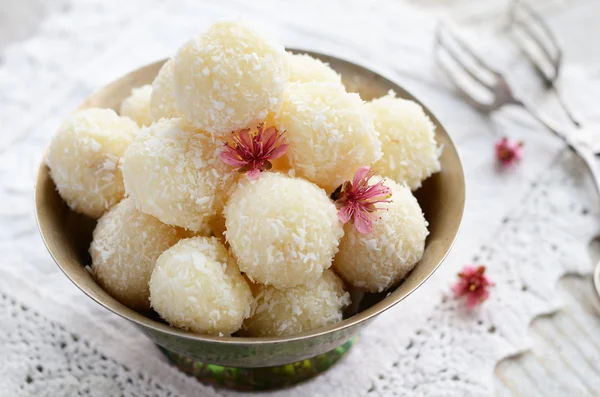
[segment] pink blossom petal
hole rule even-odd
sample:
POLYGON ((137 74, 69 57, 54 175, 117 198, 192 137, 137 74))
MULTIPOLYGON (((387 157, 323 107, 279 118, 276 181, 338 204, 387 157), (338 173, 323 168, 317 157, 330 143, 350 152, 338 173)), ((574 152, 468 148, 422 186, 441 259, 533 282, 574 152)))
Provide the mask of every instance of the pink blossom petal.
POLYGON ((227 150, 224 151, 219 154, 220 160, 227 164, 231 166, 238 167, 244 166, 246 163, 243 161, 239 159, 239 158, 235 152, 232 153, 231 151, 227 150))
POLYGON ((479 297, 475 294, 468 294, 466 298, 466 304, 467 308, 472 309, 478 305, 480 302, 481 304, 479 297))
POLYGON ((261 139, 261 143, 262 143, 264 147, 270 147, 274 145, 276 141, 278 136, 278 132, 276 128, 272 126, 268 128, 262 133, 261 139))
POLYGON ((357 188, 362 185, 367 183, 367 181, 365 180, 368 175, 370 171, 370 167, 366 166, 363 166, 358 169, 355 174, 353 178, 353 183, 351 184, 357 188))
POLYGON ((354 211, 348 206, 343 206, 338 212, 338 216, 339 220, 343 223, 347 223, 352 217, 354 211))
POLYGON ((486 288, 480 295, 479 298, 480 302, 487 300, 489 296, 489 292, 486 288))
POLYGON ((466 285, 466 281, 462 279, 459 279, 452 287, 452 293, 453 291, 455 297, 459 297, 463 295, 465 292, 466 285))
POLYGON ((258 168, 252 168, 247 174, 248 179, 252 180, 256 180, 259 176, 261 172, 258 168))
POLYGON ((372 221, 366 217, 358 215, 356 212, 353 219, 355 227, 359 233, 363 234, 367 234, 371 233, 372 229, 372 221))
POLYGON ((241 142, 244 146, 248 148, 253 146, 252 144, 252 140, 249 131, 251 130, 247 129, 243 129, 239 131, 239 138, 241 142))
POLYGON ((282 157, 286 152, 288 148, 289 145, 287 144, 280 144, 278 147, 273 150, 269 157, 272 160, 282 157))

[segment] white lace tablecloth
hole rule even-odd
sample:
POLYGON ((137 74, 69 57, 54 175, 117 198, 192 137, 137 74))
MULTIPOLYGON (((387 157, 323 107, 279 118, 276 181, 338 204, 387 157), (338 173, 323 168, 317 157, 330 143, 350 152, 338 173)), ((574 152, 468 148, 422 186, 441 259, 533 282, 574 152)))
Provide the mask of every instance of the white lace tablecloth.
MULTIPOLYGON (((456 1, 448 2, 395 0, 265 1, 222 0, 218 2, 139 0, 74 0, 48 16, 30 39, 7 46, 0 54, 0 366, 0 396, 235 396, 244 394, 203 386, 169 366, 157 349, 130 324, 96 305, 70 283, 48 256, 36 228, 32 203, 33 179, 45 146, 63 117, 94 90, 134 68, 172 54, 182 42, 221 16, 243 15, 257 20, 286 45, 334 54, 382 70, 425 102, 445 125, 457 145, 466 171, 468 200, 461 236, 440 270, 413 295, 383 315, 363 332, 359 342, 344 361, 318 379, 281 392, 281 396, 485 396, 493 393, 493 369, 500 359, 528 348, 527 329, 532 317, 558 308, 554 286, 559 277, 567 272, 588 273, 593 269, 586 252, 587 245, 598 229, 598 201, 583 164, 520 110, 506 109, 490 118, 473 111, 443 85, 432 64, 433 35, 437 14, 459 20, 476 46, 503 69, 512 71, 514 83, 554 114, 552 100, 533 83, 526 63, 520 62, 501 29, 506 1, 456 1), (488 302, 470 313, 448 291, 460 267, 471 262, 485 264, 496 285, 488 302), (499 171, 492 152, 495 140, 505 135, 525 141, 525 159, 515 169, 499 171)), ((600 36, 591 11, 600 11, 591 1, 536 1, 536 5, 546 15, 567 48, 562 83, 579 110, 591 123, 600 121, 600 110, 594 98, 600 98, 600 54, 591 38, 600 36), (591 25, 585 35, 575 28, 585 23, 591 25)))

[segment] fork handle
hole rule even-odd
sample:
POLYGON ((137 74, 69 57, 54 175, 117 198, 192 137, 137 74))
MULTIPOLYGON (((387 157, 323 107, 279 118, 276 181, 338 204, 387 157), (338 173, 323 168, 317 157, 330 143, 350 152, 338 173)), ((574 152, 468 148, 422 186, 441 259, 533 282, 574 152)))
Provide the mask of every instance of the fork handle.
POLYGON ((521 107, 524 109, 533 117, 555 135, 560 138, 564 141, 569 144, 567 137, 567 132, 557 124, 554 120, 549 117, 544 113, 537 107, 531 103, 523 100, 519 98, 514 98, 513 104, 521 107))
POLYGON ((542 124, 551 132, 562 140, 584 161, 592 176, 598 195, 600 196, 600 173, 596 165, 595 159, 595 155, 591 149, 578 143, 572 141, 569 137, 569 135, 566 130, 560 127, 554 120, 549 117, 538 108, 530 103, 517 98, 514 98, 513 104, 521 107, 542 124))
POLYGON ((571 144, 567 141, 571 149, 583 160, 590 172, 596 188, 598 194, 600 195, 600 173, 596 165, 595 159, 595 155, 592 150, 587 147, 583 147, 580 145, 575 145, 571 144))

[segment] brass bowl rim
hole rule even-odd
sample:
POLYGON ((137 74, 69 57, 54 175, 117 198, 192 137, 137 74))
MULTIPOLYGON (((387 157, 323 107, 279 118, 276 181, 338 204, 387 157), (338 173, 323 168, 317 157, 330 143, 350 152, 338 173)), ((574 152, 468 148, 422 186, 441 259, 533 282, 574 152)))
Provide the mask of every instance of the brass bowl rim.
MULTIPOLYGON (((372 306, 350 317, 329 326, 288 336, 276 337, 213 336, 199 334, 173 327, 165 323, 159 322, 129 308, 114 300, 118 305, 114 307, 101 301, 76 281, 56 258, 46 240, 46 235, 40 224, 38 205, 38 191, 40 171, 47 166, 45 162, 49 144, 46 148, 36 176, 36 185, 34 191, 35 216, 38 229, 45 245, 53 260, 69 280, 86 295, 104 308, 142 328, 149 328, 156 332, 166 334, 170 336, 200 342, 230 345, 249 345, 276 344, 308 340, 346 329, 367 321, 386 311, 408 297, 426 281, 430 278, 444 261, 454 245, 461 228, 465 205, 465 183, 464 172, 458 152, 446 129, 426 106, 407 90, 371 65, 349 61, 341 57, 325 53, 288 47, 286 50, 297 53, 305 53, 317 56, 321 55, 344 62, 369 73, 375 74, 400 88, 425 108, 432 121, 443 129, 457 158, 457 167, 455 171, 459 172, 462 185, 462 197, 456 197, 461 203, 458 216, 458 224, 446 251, 430 273, 404 295, 393 298, 394 291, 372 306)), ((125 77, 125 75, 95 91, 93 95, 125 77)), ((142 68, 155 64, 164 63, 166 59, 142 66, 142 68)), ((135 73, 139 68, 129 73, 135 73)), ((448 146, 443 149, 448 151, 448 146)))

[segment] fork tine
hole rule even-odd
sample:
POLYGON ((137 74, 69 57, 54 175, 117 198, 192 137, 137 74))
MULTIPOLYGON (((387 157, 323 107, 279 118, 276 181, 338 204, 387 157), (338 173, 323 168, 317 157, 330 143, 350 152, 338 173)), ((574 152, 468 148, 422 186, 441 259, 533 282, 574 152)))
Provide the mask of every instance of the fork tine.
MULTIPOLYGON (((442 37, 443 31, 453 38, 459 47, 463 48, 457 37, 452 34, 440 24, 437 28, 436 35, 436 42, 439 48, 443 48, 456 63, 460 66, 463 71, 475 81, 490 90, 493 89, 493 85, 483 80, 475 71, 471 66, 464 62, 462 55, 455 51, 455 49, 450 45, 446 44, 442 37)), ((475 58, 477 57, 470 49, 467 53, 475 58)), ((478 65, 482 65, 478 59, 475 59, 478 65)), ((489 69, 483 63, 483 70, 489 69)), ((497 74, 490 70, 490 71, 496 78, 497 74)))
MULTIPOLYGON (((478 100, 462 86, 458 83, 456 77, 445 62, 441 59, 439 50, 435 54, 436 65, 437 65, 439 70, 443 73, 446 79, 463 98, 467 102, 474 107, 483 112, 488 113, 496 109, 495 103, 485 103, 478 100)), ((490 89, 486 86, 484 86, 485 89, 490 89)), ((455 59, 450 57, 450 59, 455 59)))
MULTIPOLYGON (((462 39, 458 33, 453 29, 444 23, 440 23, 437 30, 438 42, 443 45, 441 37, 443 31, 450 37, 451 37, 461 50, 470 55, 471 58, 476 62, 478 66, 492 74, 496 77, 500 77, 501 76, 500 72, 499 72, 492 67, 479 55, 473 50, 469 46, 464 39, 462 39)), ((444 46, 447 48, 450 46, 444 46)))
POLYGON ((550 76, 544 69, 537 59, 523 43, 517 40, 516 41, 534 67, 536 72, 544 82, 548 88, 553 89, 560 104, 567 116, 575 126, 580 126, 581 122, 567 103, 561 89, 555 83, 559 76, 562 63, 563 53, 556 37, 552 30, 540 15, 530 6, 521 0, 513 0, 510 10, 510 19, 512 24, 521 27, 522 31, 528 35, 531 40, 542 52, 546 57, 552 69, 550 76), (517 16, 519 11, 526 16, 541 29, 546 40, 542 39, 525 20, 517 16), (549 43, 554 51, 553 55, 545 43, 549 43))
POLYGON ((531 40, 546 58, 553 70, 549 76, 536 58, 521 41, 517 40, 517 43, 525 53, 542 78, 546 81, 547 85, 551 85, 558 75, 562 56, 557 40, 552 31, 540 16, 530 7, 520 0, 514 0, 511 7, 510 15, 513 26, 518 25, 522 30, 531 40), (546 40, 540 36, 538 32, 533 29, 531 25, 517 16, 519 10, 524 14, 526 14, 531 21, 540 28, 544 35, 546 40), (552 49, 548 48, 547 43, 550 42, 552 49))
MULTIPOLYGON (((560 50, 557 39, 552 30, 540 15, 530 6, 521 0, 513 0, 512 8, 513 16, 516 16, 516 12, 518 8, 519 8, 533 20, 542 30, 554 48, 558 52, 560 50)), ((540 38, 536 36, 538 39, 540 38)))

